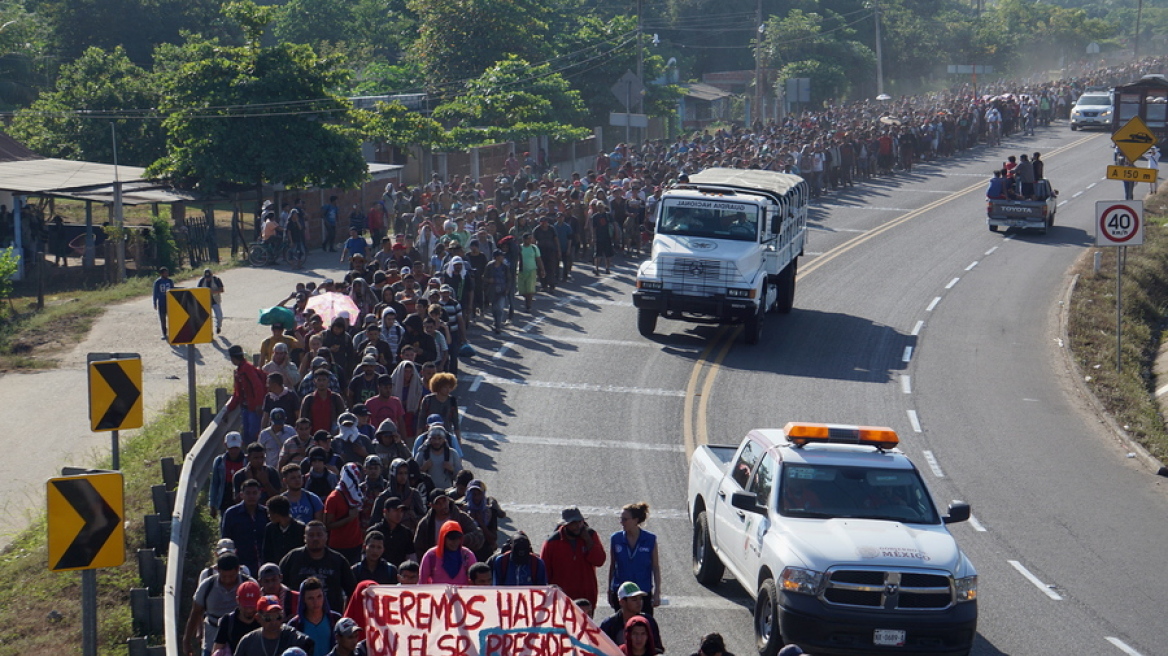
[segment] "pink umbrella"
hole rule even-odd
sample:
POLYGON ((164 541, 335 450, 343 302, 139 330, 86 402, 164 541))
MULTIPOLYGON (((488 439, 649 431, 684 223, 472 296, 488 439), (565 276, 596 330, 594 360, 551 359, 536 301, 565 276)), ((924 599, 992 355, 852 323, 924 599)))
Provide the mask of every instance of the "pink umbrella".
POLYGON ((332 292, 328 292, 309 297, 306 306, 306 310, 311 309, 321 316, 326 326, 330 325, 336 317, 346 314, 350 325, 356 325, 361 319, 360 312, 355 303, 348 295, 332 292))

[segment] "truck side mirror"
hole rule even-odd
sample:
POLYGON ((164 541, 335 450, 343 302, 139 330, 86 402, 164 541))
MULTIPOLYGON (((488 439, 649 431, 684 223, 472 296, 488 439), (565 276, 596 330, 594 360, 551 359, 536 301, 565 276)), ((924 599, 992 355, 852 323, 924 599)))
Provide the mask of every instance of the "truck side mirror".
POLYGON ((781 230, 781 222, 782 218, 781 214, 776 214, 771 216, 770 231, 771 234, 778 234, 781 230))
POLYGON ((965 522, 971 517, 971 508, 969 504, 961 501, 953 501, 949 506, 947 515, 942 518, 944 524, 951 524, 965 522))
POLYGON ((765 510, 759 506, 757 495, 753 493, 743 492, 736 492, 731 495, 731 507, 753 513, 761 513, 765 510))

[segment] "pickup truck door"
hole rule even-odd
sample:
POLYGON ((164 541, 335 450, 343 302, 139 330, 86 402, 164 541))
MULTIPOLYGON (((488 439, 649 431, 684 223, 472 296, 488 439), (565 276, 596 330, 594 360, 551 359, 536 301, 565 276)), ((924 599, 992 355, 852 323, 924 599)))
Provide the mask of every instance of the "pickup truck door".
POLYGON ((732 494, 745 490, 755 467, 765 451, 761 444, 749 438, 736 455, 728 474, 722 477, 714 503, 714 535, 713 540, 725 562, 733 572, 742 572, 741 556, 744 533, 748 513, 733 507, 731 503, 732 494))
POLYGON ((770 500, 776 483, 778 468, 776 459, 768 454, 763 457, 756 468, 746 491, 756 494, 759 504, 768 511, 761 513, 746 513, 745 524, 737 558, 741 564, 742 570, 748 577, 758 571, 761 564, 763 549, 763 540, 770 527, 770 509, 775 506, 770 500))

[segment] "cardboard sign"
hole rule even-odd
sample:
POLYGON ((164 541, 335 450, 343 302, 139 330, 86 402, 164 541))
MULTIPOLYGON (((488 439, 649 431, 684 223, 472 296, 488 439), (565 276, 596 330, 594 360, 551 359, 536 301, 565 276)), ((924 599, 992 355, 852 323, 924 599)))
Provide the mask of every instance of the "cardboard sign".
POLYGON ((365 589, 363 601, 368 619, 365 637, 371 656, 622 656, 622 652, 571 599, 557 587, 496 587, 422 585, 418 586, 370 586, 365 589))

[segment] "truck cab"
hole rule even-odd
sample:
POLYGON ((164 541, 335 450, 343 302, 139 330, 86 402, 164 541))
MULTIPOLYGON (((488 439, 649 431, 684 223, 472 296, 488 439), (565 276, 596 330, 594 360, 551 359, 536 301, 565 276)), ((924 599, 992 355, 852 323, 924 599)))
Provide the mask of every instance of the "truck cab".
POLYGON ((755 600, 754 625, 760 656, 772 656, 787 642, 816 654, 968 654, 977 630, 977 573, 945 526, 969 519, 969 505, 956 501, 941 515, 916 467, 899 449, 896 433, 887 428, 789 422, 783 429, 752 430, 738 446, 704 446, 695 451, 690 472, 690 515, 693 522, 693 570, 699 582, 712 586, 728 570, 755 600))
POLYGON ((658 317, 706 322, 746 324, 746 342, 755 344, 761 337, 763 317, 767 311, 789 312, 793 306, 797 261, 806 241, 807 184, 797 176, 772 172, 729 169, 708 169, 664 193, 655 212, 655 235, 649 259, 639 267, 634 303, 638 310, 638 329, 645 337, 654 333, 658 317))

